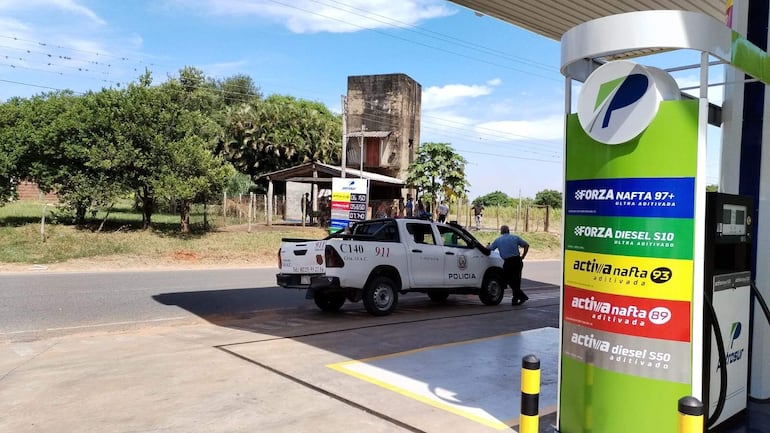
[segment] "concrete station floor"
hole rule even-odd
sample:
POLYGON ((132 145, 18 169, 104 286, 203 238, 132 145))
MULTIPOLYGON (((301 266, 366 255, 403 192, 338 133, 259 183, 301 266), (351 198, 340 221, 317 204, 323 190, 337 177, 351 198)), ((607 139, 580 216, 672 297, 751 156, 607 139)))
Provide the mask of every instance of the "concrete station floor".
MULTIPOLYGON (((484 433, 499 431, 518 431, 520 365, 522 357, 532 353, 541 359, 540 432, 554 432, 557 377, 559 305, 557 287, 528 280, 524 286, 531 300, 522 306, 511 307, 509 294, 500 306, 485 307, 471 297, 454 297, 444 306, 430 305, 428 300, 411 301, 404 296, 402 307, 391 316, 376 318, 367 315, 360 304, 346 305, 341 315, 328 315, 311 309, 297 313, 265 312, 258 316, 220 322, 211 318, 198 324, 127 332, 69 336, 49 340, 10 342, 0 346, 0 432, 97 432, 101 433, 150 432, 176 433, 289 432, 293 433, 398 432, 484 433)), ((768 406, 752 406, 748 417, 730 428, 729 433, 770 433, 768 406)))

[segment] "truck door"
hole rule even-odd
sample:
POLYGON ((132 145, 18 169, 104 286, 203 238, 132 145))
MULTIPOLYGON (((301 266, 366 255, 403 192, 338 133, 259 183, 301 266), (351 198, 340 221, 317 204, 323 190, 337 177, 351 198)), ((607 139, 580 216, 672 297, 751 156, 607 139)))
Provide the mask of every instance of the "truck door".
POLYGON ((439 232, 441 237, 444 250, 445 259, 444 274, 446 287, 479 287, 483 278, 483 274, 486 269, 487 264, 486 257, 478 249, 474 247, 472 241, 468 238, 460 231, 450 226, 437 226, 439 232))
POLYGON ((436 239, 431 223, 415 222, 406 223, 406 228, 409 235, 405 241, 407 249, 409 272, 410 285, 413 287, 441 287, 444 282, 444 266, 445 259, 444 248, 436 239))

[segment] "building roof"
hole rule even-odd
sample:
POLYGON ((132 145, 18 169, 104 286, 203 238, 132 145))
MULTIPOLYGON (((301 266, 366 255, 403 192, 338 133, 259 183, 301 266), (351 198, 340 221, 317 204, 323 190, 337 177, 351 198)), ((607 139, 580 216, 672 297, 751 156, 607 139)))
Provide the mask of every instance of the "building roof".
MULTIPOLYGON (((297 166, 264 174, 259 178, 274 181, 290 181, 308 183, 328 183, 332 177, 341 177, 341 166, 336 166, 318 162, 309 162, 297 166), (318 178, 313 176, 314 172, 317 173, 318 178)), ((345 169, 346 177, 359 178, 359 177, 369 179, 372 183, 392 186, 405 187, 404 180, 376 173, 358 170, 349 167, 345 169)))
POLYGON ((554 40, 560 40, 563 34, 571 28, 588 21, 606 16, 629 12, 651 10, 682 10, 702 13, 724 22, 726 17, 725 0, 638 0, 621 2, 617 0, 499 0, 449 0, 454 3, 464 6, 481 14, 496 18, 554 40))

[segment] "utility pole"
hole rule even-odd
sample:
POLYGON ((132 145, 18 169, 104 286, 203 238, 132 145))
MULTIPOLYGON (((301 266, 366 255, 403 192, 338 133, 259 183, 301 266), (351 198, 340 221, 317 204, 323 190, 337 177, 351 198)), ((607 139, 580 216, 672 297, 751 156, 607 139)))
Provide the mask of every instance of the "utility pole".
POLYGON ((360 144, 360 177, 363 178, 364 158, 365 153, 364 152, 364 133, 366 129, 366 127, 362 122, 361 129, 361 133, 359 142, 360 144))
POLYGON ((342 122, 342 144, 341 167, 341 177, 344 178, 346 177, 346 165, 347 163, 346 159, 347 147, 347 124, 346 120, 347 114, 347 98, 345 95, 341 95, 342 122))

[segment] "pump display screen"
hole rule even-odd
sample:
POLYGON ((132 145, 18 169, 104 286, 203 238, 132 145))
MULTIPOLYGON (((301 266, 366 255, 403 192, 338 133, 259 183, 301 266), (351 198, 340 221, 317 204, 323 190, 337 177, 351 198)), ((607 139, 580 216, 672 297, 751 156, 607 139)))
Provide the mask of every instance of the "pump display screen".
POLYGON ((722 211, 721 233, 724 235, 733 236, 741 236, 746 234, 746 218, 747 208, 745 205, 725 204, 722 211))

